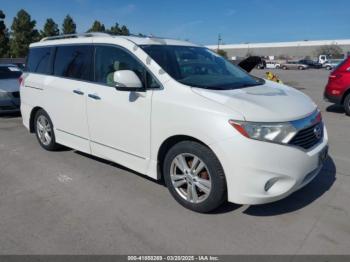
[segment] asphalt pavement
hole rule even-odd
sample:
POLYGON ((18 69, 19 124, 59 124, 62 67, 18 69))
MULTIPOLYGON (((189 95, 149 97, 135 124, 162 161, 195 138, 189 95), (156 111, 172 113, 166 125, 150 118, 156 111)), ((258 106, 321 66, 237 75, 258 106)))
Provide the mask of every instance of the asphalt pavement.
MULTIPOLYGON (((324 70, 290 71, 275 70, 284 82, 292 85, 311 96, 321 109, 328 130, 330 142, 330 157, 320 175, 309 185, 285 199, 275 203, 257 206, 244 206, 227 204, 212 214, 199 214, 186 209, 175 202, 163 184, 152 180, 125 168, 91 156, 67 149, 59 152, 46 152, 39 146, 34 135, 28 133, 22 125, 20 116, 0 116, 0 254, 350 254, 350 117, 346 117, 342 109, 323 101, 322 95, 329 72, 324 70)), ((259 76, 264 75, 265 70, 252 72, 259 76)))

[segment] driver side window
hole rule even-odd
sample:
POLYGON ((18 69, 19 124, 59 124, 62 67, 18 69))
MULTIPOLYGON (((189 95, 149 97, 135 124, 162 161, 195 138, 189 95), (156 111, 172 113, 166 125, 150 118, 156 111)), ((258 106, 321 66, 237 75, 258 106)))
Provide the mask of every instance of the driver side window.
POLYGON ((116 86, 113 77, 115 71, 122 70, 130 70, 135 72, 145 86, 149 88, 154 88, 159 86, 155 80, 147 71, 141 63, 135 59, 132 55, 120 48, 111 46, 97 46, 95 52, 95 81, 99 83, 114 87, 116 86))

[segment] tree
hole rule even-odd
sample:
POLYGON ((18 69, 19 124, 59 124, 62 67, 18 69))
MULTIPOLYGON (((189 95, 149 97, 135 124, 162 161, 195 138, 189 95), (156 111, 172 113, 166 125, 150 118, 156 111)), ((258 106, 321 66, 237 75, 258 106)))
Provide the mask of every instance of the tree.
POLYGON ((59 35, 59 30, 58 26, 54 21, 53 19, 49 18, 48 18, 44 26, 43 31, 41 31, 41 37, 55 36, 59 35))
POLYGON ((128 28, 124 25, 122 26, 120 32, 121 30, 120 34, 123 35, 129 35, 130 33, 128 28))
POLYGON ((112 34, 113 35, 130 35, 130 32, 128 28, 124 25, 120 28, 118 23, 115 23, 115 25, 111 27, 108 31, 108 33, 112 34))
POLYGON ((333 45, 327 45, 319 47, 315 52, 317 57, 318 57, 321 55, 327 55, 327 56, 335 59, 338 58, 342 58, 344 53, 341 47, 337 46, 339 45, 331 44, 333 45))
POLYGON ((69 15, 67 15, 64 20, 62 26, 62 30, 63 34, 75 34, 76 32, 76 25, 71 16, 69 15))
POLYGON ((108 31, 108 33, 112 34, 113 35, 120 35, 121 29, 120 31, 119 24, 117 23, 115 23, 115 25, 111 27, 108 31))
POLYGON ((216 53, 225 58, 227 58, 227 52, 221 49, 217 49, 216 52, 216 53))
POLYGON ((5 16, 5 15, 1 9, 0 11, 0 57, 8 57, 9 55, 9 35, 8 30, 4 22, 5 16))
POLYGON ((89 30, 86 32, 103 32, 107 31, 105 29, 104 23, 103 25, 100 21, 96 20, 95 20, 93 24, 89 30))
POLYGON ((38 41, 40 37, 39 32, 35 29, 36 21, 31 19, 31 17, 25 10, 21 9, 17 14, 17 15, 14 19, 11 27, 12 31, 12 37, 10 41, 11 53, 12 57, 25 57, 28 52, 29 44, 33 42, 38 41))

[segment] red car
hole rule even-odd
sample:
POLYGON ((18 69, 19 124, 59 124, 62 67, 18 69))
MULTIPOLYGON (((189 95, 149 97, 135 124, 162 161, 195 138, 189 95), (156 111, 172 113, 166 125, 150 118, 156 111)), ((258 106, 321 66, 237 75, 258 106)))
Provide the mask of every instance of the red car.
POLYGON ((350 56, 342 62, 334 71, 332 71, 329 77, 328 83, 325 89, 324 96, 327 101, 331 102, 336 104, 343 105, 346 114, 350 116, 350 56))

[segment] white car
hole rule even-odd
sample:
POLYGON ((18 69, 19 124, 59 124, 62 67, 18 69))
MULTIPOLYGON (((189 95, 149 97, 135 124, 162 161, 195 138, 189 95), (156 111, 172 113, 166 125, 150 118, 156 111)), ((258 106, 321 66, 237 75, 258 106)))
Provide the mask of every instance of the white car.
POLYGON ((327 133, 317 106, 309 97, 293 88, 251 76, 207 48, 183 41, 148 37, 116 36, 101 34, 86 34, 73 36, 51 37, 30 45, 27 68, 21 84, 21 110, 24 124, 30 131, 35 133, 41 146, 48 150, 54 150, 62 145, 115 162, 155 179, 163 178, 174 198, 185 207, 200 212, 208 212, 218 207, 226 200, 240 204, 262 204, 282 199, 310 182, 319 172, 327 156, 327 133))
POLYGON ((269 69, 279 69, 281 65, 281 64, 274 61, 266 61, 266 68, 269 69))
POLYGON ((19 112, 20 108, 20 104, 19 79, 22 74, 21 70, 17 66, 10 64, 0 64, 0 114, 9 113, 19 112))

